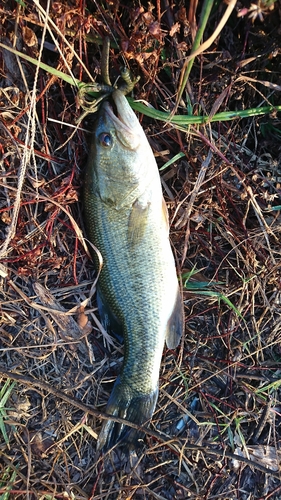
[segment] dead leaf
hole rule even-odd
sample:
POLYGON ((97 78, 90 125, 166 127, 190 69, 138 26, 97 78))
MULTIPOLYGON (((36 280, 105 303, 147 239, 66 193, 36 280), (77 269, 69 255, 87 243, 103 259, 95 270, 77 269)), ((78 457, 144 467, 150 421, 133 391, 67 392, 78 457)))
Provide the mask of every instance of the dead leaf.
POLYGON ((174 34, 180 31, 180 23, 178 22, 176 22, 172 27, 170 30, 169 34, 172 38, 174 35, 174 34))
MULTIPOLYGON (((275 471, 279 470, 281 459, 278 455, 275 447, 264 445, 247 445, 247 451, 240 448, 236 448, 234 452, 235 454, 248 459, 263 466, 264 467, 269 468, 275 471)), ((241 465, 246 466, 241 462, 233 458, 232 463, 235 470, 241 467, 241 465)))
POLYGON ((27 26, 23 26, 22 29, 22 34, 24 42, 27 46, 31 47, 38 46, 38 40, 36 35, 34 31, 28 27, 27 26))

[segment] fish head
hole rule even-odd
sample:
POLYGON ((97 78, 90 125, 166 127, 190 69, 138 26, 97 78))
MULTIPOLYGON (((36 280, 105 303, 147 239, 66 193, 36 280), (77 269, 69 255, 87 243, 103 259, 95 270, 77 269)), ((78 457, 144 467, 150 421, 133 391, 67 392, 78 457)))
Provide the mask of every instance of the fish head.
POLYGON ((145 134, 136 116, 125 97, 119 89, 112 93, 112 104, 107 101, 102 104, 95 126, 92 142, 91 152, 89 156, 88 169, 93 171, 95 188, 102 200, 117 207, 123 205, 132 203, 146 190, 148 185, 159 175, 154 156, 145 134))

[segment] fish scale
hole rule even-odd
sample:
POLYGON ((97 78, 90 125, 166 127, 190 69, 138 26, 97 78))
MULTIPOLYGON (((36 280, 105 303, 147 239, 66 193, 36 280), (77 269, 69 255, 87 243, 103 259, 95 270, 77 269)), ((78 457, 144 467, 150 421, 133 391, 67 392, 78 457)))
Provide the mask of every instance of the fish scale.
MULTIPOLYGON (((163 199, 159 174, 153 154, 142 128, 123 94, 116 89, 112 97, 117 109, 116 115, 108 102, 102 105, 94 130, 85 177, 84 198, 85 222, 88 238, 102 254, 103 264, 98 282, 99 310, 104 327, 114 333, 121 333, 124 338, 124 360, 122 370, 116 381, 106 409, 107 413, 124 418, 141 426, 151 419, 157 401, 159 372, 165 338, 169 347, 175 348, 181 337, 183 325, 182 305, 172 251, 169 243, 167 213, 163 199)), ((98 442, 98 449, 106 450, 121 440, 129 449, 136 446, 143 433, 108 419, 103 425, 98 442)))

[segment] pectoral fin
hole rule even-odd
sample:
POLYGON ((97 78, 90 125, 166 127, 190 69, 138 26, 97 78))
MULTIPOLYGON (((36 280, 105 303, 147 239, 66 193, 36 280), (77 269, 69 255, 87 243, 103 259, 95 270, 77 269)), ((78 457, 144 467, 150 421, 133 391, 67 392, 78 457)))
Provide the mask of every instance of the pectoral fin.
POLYGON ((142 239, 145 233, 147 224, 150 205, 149 201, 144 207, 138 200, 133 204, 131 211, 129 219, 128 230, 128 240, 129 244, 133 246, 139 243, 142 239))
POLYGON ((183 304, 181 294, 179 289, 178 291, 177 297, 174 309, 168 322, 166 334, 166 344, 169 349, 175 349, 178 345, 181 339, 183 333, 184 327, 184 323, 183 304))
MULTIPOLYGON (((150 203, 148 200, 145 205, 138 199, 133 205, 131 211, 129 219, 128 230, 128 240, 130 245, 135 245, 139 243, 142 239, 145 233, 147 225, 150 207, 150 203)), ((169 232, 169 223, 168 212, 166 204, 164 198, 162 198, 162 202, 161 213, 159 214, 162 219, 163 226, 167 231, 167 235, 169 232)))

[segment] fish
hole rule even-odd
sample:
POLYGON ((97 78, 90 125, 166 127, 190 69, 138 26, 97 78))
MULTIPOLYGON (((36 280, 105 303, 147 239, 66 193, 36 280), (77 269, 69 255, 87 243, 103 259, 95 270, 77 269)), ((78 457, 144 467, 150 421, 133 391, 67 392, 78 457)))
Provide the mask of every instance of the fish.
MULTIPOLYGON (((155 158, 142 126, 123 93, 117 88, 101 106, 93 130, 84 181, 84 215, 86 232, 89 240, 101 253, 103 262, 97 285, 97 302, 101 321, 106 330, 116 336, 124 338, 124 357, 122 369, 115 382, 106 409, 108 415, 125 419, 140 427, 150 422, 157 403, 160 365, 165 343, 169 349, 176 349, 182 336, 184 323, 183 306, 173 253, 169 239, 169 222, 167 208, 163 196, 159 172, 155 158)), ((139 429, 108 419, 102 425, 97 444, 97 450, 105 452, 117 444, 131 450, 135 449, 143 443, 143 432, 139 429)), ((98 269, 99 259, 94 251, 94 259, 98 269)))

